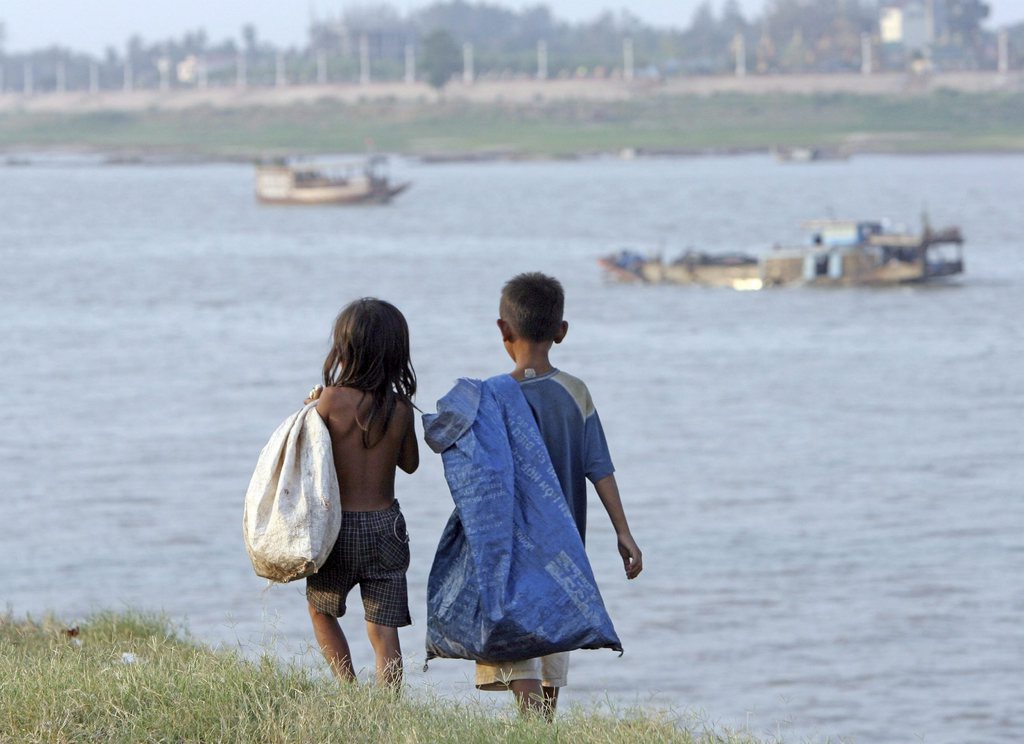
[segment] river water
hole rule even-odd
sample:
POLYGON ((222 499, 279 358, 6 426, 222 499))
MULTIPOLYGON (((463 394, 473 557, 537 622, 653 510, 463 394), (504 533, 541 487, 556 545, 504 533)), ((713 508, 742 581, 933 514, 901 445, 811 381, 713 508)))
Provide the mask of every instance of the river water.
MULTIPOLYGON (((70 622, 103 608, 161 610, 205 641, 315 660, 300 586, 265 588, 251 570, 240 537, 242 496, 265 438, 316 381, 335 311, 358 295, 378 295, 397 303, 409 319, 424 411, 460 376, 485 376, 509 370, 494 322, 501 282, 523 269, 551 272, 567 286, 570 332, 553 361, 588 382, 606 427, 624 501, 647 568, 636 582, 625 582, 608 522, 594 498, 587 549, 627 653, 577 652, 565 703, 653 706, 787 740, 988 742, 1024 740, 1024 331, 1024 158, 1018 156, 860 157, 848 162, 793 167, 754 157, 425 166, 399 161, 394 174, 415 184, 391 207, 284 209, 256 205, 247 166, 132 167, 63 160, 0 171, 0 406, 0 470, 2 474, 0 600, 18 615, 53 611, 70 622), (800 220, 822 216, 885 217, 914 226, 925 208, 935 224, 960 223, 967 237, 967 275, 947 287, 888 290, 771 290, 751 293, 606 284, 594 259, 611 250, 766 250, 772 243, 798 241, 800 220)), ((439 660, 421 671, 426 573, 450 506, 439 459, 424 448, 421 471, 397 483, 412 535, 411 599, 416 625, 401 632, 411 686, 471 699, 471 663, 439 660)), ((344 622, 358 667, 372 665, 356 597, 344 622)))

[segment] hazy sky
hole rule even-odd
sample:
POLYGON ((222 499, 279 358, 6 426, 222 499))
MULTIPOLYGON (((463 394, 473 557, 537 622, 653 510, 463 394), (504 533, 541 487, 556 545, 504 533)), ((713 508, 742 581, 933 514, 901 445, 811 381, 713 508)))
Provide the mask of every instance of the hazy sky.
MULTIPOLYGON (((297 44, 304 41, 311 7, 321 14, 337 12, 347 5, 360 5, 342 0, 233 0, 175 0, 171 2, 147 2, 143 0, 0 0, 0 22, 6 23, 8 51, 16 51, 56 44, 99 53, 109 45, 122 46, 131 33, 140 33, 144 39, 159 39, 178 35, 187 30, 204 27, 213 40, 238 36, 240 27, 247 22, 255 23, 262 37, 281 44, 297 44)), ((592 18, 605 9, 615 10, 628 6, 633 13, 650 22, 665 25, 686 26, 699 0, 545 0, 557 16, 573 20, 592 18)), ((1024 20, 1024 0, 989 0, 994 9, 990 24, 997 25, 1024 20)), ((390 0, 389 4, 405 10, 430 4, 425 0, 390 0)), ((740 0, 747 12, 759 11, 765 0, 740 0)), ((513 7, 536 4, 541 0, 506 0, 503 4, 513 7)), ((724 0, 712 0, 719 8, 724 0)))

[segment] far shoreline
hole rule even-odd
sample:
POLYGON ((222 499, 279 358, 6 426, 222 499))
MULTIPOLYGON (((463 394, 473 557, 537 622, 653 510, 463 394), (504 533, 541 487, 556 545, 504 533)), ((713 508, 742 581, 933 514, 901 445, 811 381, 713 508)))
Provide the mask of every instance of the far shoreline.
MULTIPOLYGON (((425 166, 468 165, 491 165, 497 163, 573 163, 604 160, 639 161, 653 161, 748 157, 752 156, 775 157, 777 152, 771 147, 740 147, 651 151, 593 150, 553 154, 522 152, 493 154, 475 151, 435 153, 422 153, 395 151, 364 153, 357 152, 281 153, 233 153, 170 151, 159 148, 103 148, 85 147, 69 143, 45 147, 17 146, 0 147, 0 169, 95 167, 178 167, 220 165, 255 165, 268 158, 286 157, 310 160, 361 159, 371 155, 406 160, 425 166)), ((905 150, 879 148, 853 151, 840 158, 830 157, 792 164, 810 166, 841 162, 861 157, 924 158, 936 157, 1007 156, 1024 156, 1024 148, 1001 147, 947 148, 905 150)))
POLYGON ((498 160, 573 160, 612 156, 677 158, 768 153, 781 149, 817 149, 831 158, 871 154, 1002 154, 1024 152, 1024 71, 1005 73, 879 74, 707 76, 652 80, 481 80, 472 84, 451 83, 441 92, 422 84, 381 83, 286 86, 279 88, 225 88, 47 93, 31 96, 0 94, 0 157, 15 164, 23 153, 63 151, 98 153, 121 163, 240 162, 328 153, 390 153, 432 162, 486 162, 498 160))
POLYGON ((1024 72, 1000 75, 978 73, 927 77, 834 75, 685 79, 646 84, 617 81, 511 81, 449 86, 441 93, 423 86, 307 86, 282 89, 139 91, 47 94, 29 98, 0 94, 0 158, 14 166, 29 153, 67 152, 97 154, 120 164, 234 162, 335 153, 389 153, 435 163, 537 160, 580 160, 597 157, 680 158, 801 151, 818 153, 824 161, 860 155, 1006 154, 1024 152, 1024 72))

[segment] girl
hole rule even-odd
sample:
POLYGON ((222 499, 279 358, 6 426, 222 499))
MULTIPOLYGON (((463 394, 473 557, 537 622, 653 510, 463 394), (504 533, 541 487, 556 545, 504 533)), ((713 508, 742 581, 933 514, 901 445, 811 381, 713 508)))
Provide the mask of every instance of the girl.
POLYGON ((317 410, 329 429, 341 496, 342 522, 337 542, 323 567, 307 579, 306 594, 316 639, 334 674, 344 681, 356 678, 348 644, 337 619, 346 612, 346 596, 357 583, 360 587, 369 639, 375 653, 377 683, 398 687, 402 680, 402 658, 397 628, 411 624, 405 575, 410 559, 405 520, 393 492, 396 467, 410 474, 418 468, 419 457, 414 425, 412 398, 416 390, 416 377, 411 362, 407 321, 396 307, 379 299, 364 298, 347 305, 335 320, 331 347, 323 365, 323 387, 318 386, 310 396, 318 399, 317 410))

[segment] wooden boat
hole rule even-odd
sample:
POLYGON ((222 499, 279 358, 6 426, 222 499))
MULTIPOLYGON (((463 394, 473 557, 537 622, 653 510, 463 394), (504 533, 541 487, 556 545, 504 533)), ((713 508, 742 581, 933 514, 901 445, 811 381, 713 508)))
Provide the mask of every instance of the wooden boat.
POLYGON ((806 163, 828 161, 843 161, 848 160, 850 156, 849 152, 841 148, 801 147, 775 147, 771 152, 779 163, 806 163))
POLYGON ((599 259, 599 263, 611 277, 620 281, 635 281, 647 283, 666 283, 739 289, 761 289, 759 262, 757 258, 743 254, 730 254, 712 255, 689 250, 674 260, 666 263, 661 257, 646 258, 632 251, 624 250, 617 254, 599 259))
POLYGON ((792 284, 823 286, 871 285, 878 286, 917 283, 949 277, 964 272, 963 238, 958 226, 933 231, 925 218, 921 233, 889 232, 878 222, 843 220, 819 220, 803 224, 811 234, 811 245, 788 248, 776 248, 760 261, 761 277, 764 286, 782 286, 792 284))
POLYGON ((256 196, 263 204, 312 205, 386 203, 409 187, 410 183, 392 184, 387 171, 387 159, 382 156, 375 156, 362 161, 327 163, 312 163, 281 161, 256 166, 256 196))
POLYGON ((924 282, 942 279, 962 273, 964 269, 962 233, 956 226, 934 231, 926 221, 920 234, 886 231, 880 222, 844 220, 816 220, 803 225, 811 234, 810 246, 776 247, 760 259, 742 254, 709 255, 689 251, 668 264, 660 257, 646 258, 632 251, 624 251, 598 260, 611 278, 616 280, 734 288, 740 290, 753 290, 777 286, 882 286, 924 282))

